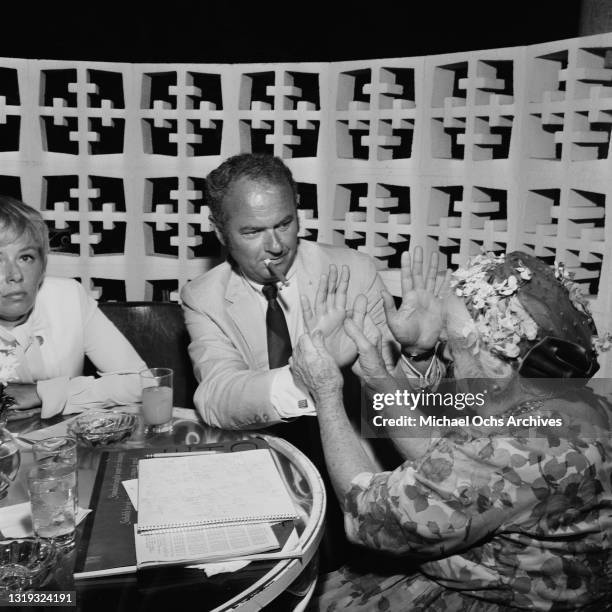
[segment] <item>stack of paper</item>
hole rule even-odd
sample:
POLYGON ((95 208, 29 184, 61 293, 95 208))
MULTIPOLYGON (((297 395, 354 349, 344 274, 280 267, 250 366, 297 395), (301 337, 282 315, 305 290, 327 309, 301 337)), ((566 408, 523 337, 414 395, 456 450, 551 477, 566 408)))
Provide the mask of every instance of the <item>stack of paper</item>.
POLYGON ((191 453, 179 456, 165 456, 140 460, 138 472, 138 522, 135 529, 137 567, 165 564, 181 564, 239 558, 276 558, 299 557, 298 539, 292 521, 298 516, 268 448, 240 452, 211 454, 191 453))

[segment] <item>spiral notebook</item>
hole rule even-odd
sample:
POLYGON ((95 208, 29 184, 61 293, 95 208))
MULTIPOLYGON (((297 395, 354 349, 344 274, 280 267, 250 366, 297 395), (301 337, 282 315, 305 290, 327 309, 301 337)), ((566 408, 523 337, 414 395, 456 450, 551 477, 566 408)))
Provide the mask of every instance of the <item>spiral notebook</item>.
POLYGON ((140 460, 138 470, 138 533, 161 531, 173 531, 218 525, 282 521, 298 518, 295 507, 268 448, 219 454, 193 454, 182 456, 149 458, 140 460))

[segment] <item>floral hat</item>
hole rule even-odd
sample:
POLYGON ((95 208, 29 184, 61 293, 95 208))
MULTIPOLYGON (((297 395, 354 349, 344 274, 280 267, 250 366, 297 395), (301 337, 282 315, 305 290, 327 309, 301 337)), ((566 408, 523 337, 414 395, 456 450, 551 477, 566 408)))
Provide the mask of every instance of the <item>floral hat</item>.
MULTIPOLYGON (((467 267, 459 269, 452 274, 451 285, 458 296, 462 297, 472 318, 475 329, 462 330, 466 337, 474 330, 481 343, 494 354, 517 365, 520 374, 530 377, 590 378, 598 369, 597 350, 607 350, 611 346, 609 333, 600 339, 591 315, 586 297, 561 264, 553 269, 532 255, 516 251, 506 255, 482 254, 471 259, 467 267)), ((479 350, 476 342, 474 350, 479 350)))

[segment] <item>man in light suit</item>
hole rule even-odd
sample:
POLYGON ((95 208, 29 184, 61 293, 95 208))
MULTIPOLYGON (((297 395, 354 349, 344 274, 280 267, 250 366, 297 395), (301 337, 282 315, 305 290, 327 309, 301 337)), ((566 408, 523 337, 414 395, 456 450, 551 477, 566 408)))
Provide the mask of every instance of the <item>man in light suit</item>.
MULTIPOLYGON (((303 332, 325 326, 339 310, 366 307, 369 322, 382 331, 386 361, 392 365, 399 362, 411 375, 422 378, 425 371, 425 384, 430 383, 432 349, 436 342, 441 313, 431 291, 423 290, 416 306, 423 319, 415 332, 411 327, 415 305, 406 303, 396 311, 391 296, 387 293, 370 257, 351 249, 298 240, 297 191, 290 171, 280 159, 268 155, 242 154, 228 159, 207 177, 207 194, 216 235, 229 252, 228 260, 187 284, 181 291, 186 323, 192 341, 189 350, 199 384, 194 397, 194 404, 207 424, 230 429, 253 429, 284 422, 305 414, 314 415, 314 408, 307 393, 295 385, 288 365, 270 370, 266 333, 266 299, 261 290, 268 284, 278 285, 278 300, 285 316, 292 347, 303 332), (402 353, 409 359, 398 360, 400 347, 391 334, 385 318, 385 309, 392 331, 401 340, 402 353), (304 311, 309 329, 304 328, 304 311), (355 300, 361 293, 366 299, 355 300)), ((328 346, 338 357, 341 366, 351 366, 357 356, 356 347, 343 335, 341 320, 339 327, 328 326, 328 346)), ((435 277, 438 262, 434 259, 427 274, 435 277)))
MULTIPOLYGON (((340 366, 351 366, 357 359, 357 348, 343 330, 347 309, 354 309, 377 333, 382 332, 385 361, 393 367, 400 347, 391 335, 385 316, 405 348, 427 358, 423 362, 425 384, 435 361, 428 353, 437 340, 442 318, 437 299, 432 307, 432 292, 424 289, 412 292, 413 301, 404 299, 399 311, 386 291, 370 257, 350 249, 298 240, 297 191, 290 171, 279 158, 263 155, 244 154, 230 158, 207 176, 207 197, 216 234, 229 253, 228 260, 187 284, 181 293, 186 325, 192 340, 189 350, 199 384, 193 400, 205 423, 227 429, 258 429, 264 427, 294 444, 314 462, 323 478, 330 497, 326 517, 326 530, 321 547, 321 565, 326 572, 336 568, 350 552, 343 534, 343 519, 338 505, 332 502, 333 492, 324 461, 315 409, 308 393, 296 385, 287 361, 301 334, 319 328, 326 337, 326 344, 340 366), (275 361, 275 332, 268 317, 272 303, 283 311, 283 329, 282 358, 275 361), (414 326, 415 311, 422 320, 414 326)), ((359 383, 354 379, 343 386, 359 403, 359 383)), ((436 280, 437 258, 430 270, 436 280)), ((419 378, 422 372, 408 364, 419 378)))

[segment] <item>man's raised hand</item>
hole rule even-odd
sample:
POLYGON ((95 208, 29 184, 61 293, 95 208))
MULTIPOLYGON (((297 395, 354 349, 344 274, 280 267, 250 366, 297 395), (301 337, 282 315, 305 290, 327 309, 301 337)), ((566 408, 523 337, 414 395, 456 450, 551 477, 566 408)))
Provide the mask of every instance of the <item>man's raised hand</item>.
POLYGON ((329 272, 321 276, 314 303, 314 312, 307 297, 302 294, 301 301, 305 330, 312 335, 316 330, 320 331, 327 349, 333 357, 336 363, 340 367, 352 364, 358 355, 355 345, 345 333, 343 323, 347 315, 346 306, 350 272, 348 266, 343 266, 339 278, 337 267, 332 264, 329 268, 329 272))

